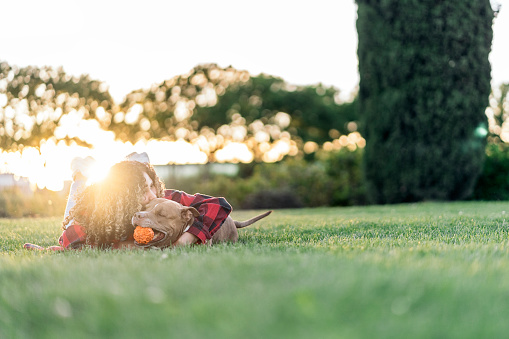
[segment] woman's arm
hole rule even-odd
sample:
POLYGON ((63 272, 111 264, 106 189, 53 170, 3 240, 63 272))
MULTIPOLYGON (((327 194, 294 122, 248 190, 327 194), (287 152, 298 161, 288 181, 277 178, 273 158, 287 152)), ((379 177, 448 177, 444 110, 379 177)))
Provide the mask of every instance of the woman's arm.
POLYGON ((194 222, 189 229, 177 242, 177 244, 183 244, 204 243, 208 240, 211 239, 214 234, 221 226, 232 210, 232 208, 228 202, 223 198, 211 197, 206 195, 198 194, 191 195, 181 191, 173 190, 165 190, 165 198, 175 201, 185 206, 193 207, 199 212, 200 216, 196 217, 194 222))
POLYGON ((173 245, 185 246, 186 245, 191 245, 197 242, 201 239, 197 237, 197 236, 193 234, 188 232, 184 232, 184 233, 173 245))

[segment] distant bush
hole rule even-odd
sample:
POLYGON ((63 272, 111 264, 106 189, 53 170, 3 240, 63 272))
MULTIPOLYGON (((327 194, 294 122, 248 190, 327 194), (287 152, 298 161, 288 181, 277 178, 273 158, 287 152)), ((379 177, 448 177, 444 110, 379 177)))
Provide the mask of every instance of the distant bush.
POLYGON ((248 195, 244 200, 240 208, 247 209, 271 209, 294 208, 300 208, 304 206, 299 196, 292 192, 286 189, 281 190, 275 189, 269 190, 261 190, 254 193, 248 195))
POLYGON ((332 194, 323 162, 308 162, 302 159, 290 158, 283 162, 267 164, 261 164, 255 168, 252 179, 259 183, 260 190, 267 189, 290 192, 296 196, 303 206, 312 207, 328 205, 332 194))
POLYGON ((59 192, 55 192, 47 190, 36 190, 35 192, 28 194, 19 188, 17 187, 11 187, 0 190, 0 217, 26 217, 49 216, 63 216, 65 209, 67 196, 59 192))
POLYGON ((224 196, 234 208, 254 209, 261 208, 283 208, 349 205, 365 204, 365 191, 361 172, 362 148, 353 152, 343 149, 335 152, 321 152, 311 161, 295 158, 289 158, 277 163, 260 163, 249 166, 249 171, 240 171, 246 173, 236 177, 230 177, 222 175, 215 175, 208 178, 193 178, 182 181, 174 188, 192 193, 199 192, 214 196, 224 196))
POLYGON ((362 172, 362 165, 363 149, 358 149, 353 152, 344 149, 328 153, 324 158, 324 160, 327 176, 330 180, 332 192, 331 198, 329 205, 335 206, 342 205, 362 205, 366 204, 366 189, 362 172))
POLYGON ((475 187, 471 198, 475 200, 509 200, 509 147, 504 144, 489 144, 486 149, 486 158, 484 164, 482 173, 475 187))
POLYGON ((27 209, 27 199, 17 187, 7 188, 1 191, 0 192, 0 217, 23 217, 27 209))

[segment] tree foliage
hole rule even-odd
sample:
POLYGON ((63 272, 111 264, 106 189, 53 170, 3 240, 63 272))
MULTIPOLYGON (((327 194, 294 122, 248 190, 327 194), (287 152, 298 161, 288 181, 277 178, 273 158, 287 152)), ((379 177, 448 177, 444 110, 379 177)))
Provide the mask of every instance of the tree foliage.
MULTIPOLYGON (((273 142, 281 138, 322 143, 349 132, 346 127, 348 123, 357 119, 356 102, 342 104, 338 101, 339 93, 337 89, 320 85, 310 86, 293 86, 278 78, 266 75, 252 76, 247 72, 237 70, 232 67, 221 68, 213 64, 199 65, 186 74, 177 76, 149 88, 136 90, 128 94, 123 102, 118 105, 114 103, 105 85, 84 75, 76 77, 66 74, 62 68, 34 67, 19 68, 2 61, 0 68, 0 149, 15 149, 22 145, 38 146, 41 140, 54 136, 65 117, 70 115, 83 119, 96 119, 103 129, 113 131, 119 140, 134 142, 151 139, 196 141, 199 136, 208 138, 212 153, 224 146, 227 141, 248 142, 254 144, 273 142)), ((78 142, 84 142, 60 132, 57 138, 66 139, 74 138, 78 142)), ((261 153, 256 151, 256 158, 260 159, 261 153)))
POLYGON ((165 138, 174 139, 180 135, 176 131, 181 130, 183 138, 190 140, 205 129, 222 132, 220 127, 235 124, 240 124, 246 127, 246 135, 254 134, 263 125, 272 139, 276 139, 282 130, 286 130, 305 141, 323 142, 331 139, 329 133, 332 128, 347 134, 346 123, 357 119, 355 103, 340 105, 338 101, 338 90, 332 87, 318 86, 291 86, 281 79, 266 75, 252 76, 245 71, 240 71, 231 67, 221 68, 214 64, 197 66, 187 74, 178 76, 145 90, 132 91, 120 106, 122 111, 112 117, 110 128, 123 140, 135 141, 144 138, 165 138), (286 113, 290 118, 286 116, 280 112, 286 113))
POLYGON ((368 194, 376 203, 390 203, 437 199, 460 199, 469 195, 482 168, 487 127, 485 112, 490 91, 490 66, 488 58, 491 49, 493 12, 489 0, 469 2, 460 1, 408 0, 357 0, 358 6, 357 28, 359 37, 358 55, 359 59, 360 87, 359 95, 362 133, 366 140, 364 168, 368 186, 368 194))
POLYGON ((69 114, 76 114, 85 119, 90 118, 95 118, 98 111, 103 112, 109 111, 113 106, 113 101, 105 85, 99 81, 93 80, 87 75, 76 77, 66 74, 62 68, 54 69, 50 67, 31 67, 19 68, 15 66, 11 66, 6 62, 0 62, 0 148, 7 149, 15 149, 22 145, 38 146, 41 140, 53 136, 62 118, 69 114))

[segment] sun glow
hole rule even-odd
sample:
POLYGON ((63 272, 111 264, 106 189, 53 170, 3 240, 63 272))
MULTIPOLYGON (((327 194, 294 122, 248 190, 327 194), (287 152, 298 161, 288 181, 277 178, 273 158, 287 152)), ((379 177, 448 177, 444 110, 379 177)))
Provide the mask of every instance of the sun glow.
POLYGON ((218 162, 231 162, 235 163, 239 162, 248 163, 253 161, 254 157, 253 153, 248 149, 247 145, 242 143, 236 142, 230 142, 225 147, 219 150, 215 153, 215 157, 218 162))
MULTIPOLYGON (((103 179, 111 166, 120 161, 124 160, 127 155, 133 152, 147 152, 153 165, 181 164, 204 164, 210 161, 222 163, 248 163, 258 159, 268 162, 278 162, 286 156, 296 156, 300 152, 297 144, 286 130, 282 132, 280 128, 288 125, 290 117, 284 112, 278 113, 276 123, 280 125, 265 125, 259 120, 246 127, 240 115, 234 115, 233 125, 223 125, 216 131, 205 129, 190 142, 183 139, 188 133, 188 129, 183 129, 182 135, 175 141, 154 140, 140 141, 135 144, 116 140, 114 132, 102 130, 97 120, 83 120, 83 111, 74 110, 62 117, 53 137, 42 141, 39 148, 29 147, 21 147, 19 151, 14 152, 0 151, 0 173, 12 173, 16 178, 27 177, 32 189, 45 188, 55 191, 61 191, 72 176, 70 165, 75 157, 92 157, 97 161, 89 173, 89 184, 103 179), (82 140, 91 147, 80 146, 75 141, 63 142, 64 138, 82 140), (253 134, 248 137, 248 128, 253 134)), ((326 142, 322 147, 325 152, 345 147, 352 151, 365 146, 365 141, 357 131, 346 135, 333 134, 336 138, 331 142, 326 142)), ((317 143, 307 142, 301 147, 305 153, 317 152, 321 147, 317 143)), ((138 119, 138 114, 142 108, 141 105, 130 110, 132 120, 138 119)))
MULTIPOLYGON (((193 142, 188 142, 181 139, 174 141, 165 141, 151 140, 146 142, 142 141, 134 144, 115 141, 113 133, 100 130, 96 124, 80 124, 81 128, 89 130, 79 132, 88 136, 86 141, 91 144, 91 148, 80 146, 73 142, 67 144, 63 141, 58 141, 54 138, 43 141, 39 149, 27 146, 20 151, 12 152, 0 151, 0 173, 13 173, 16 178, 27 177, 32 189, 41 189, 45 188, 55 191, 61 191, 64 187, 66 181, 70 181, 72 175, 70 165, 73 158, 92 156, 97 162, 90 171, 88 184, 99 181, 105 177, 109 168, 118 162, 124 160, 127 155, 133 152, 147 152, 153 165, 182 164, 204 164, 211 160, 222 163, 226 162, 235 163, 248 163, 253 161, 257 152, 264 162, 278 162, 288 155, 293 157, 299 153, 299 149, 294 141, 286 137, 273 142, 264 141, 259 144, 255 137, 242 142, 229 141, 221 142, 222 146, 211 155, 211 149, 218 144, 218 140, 201 136, 193 142)), ((333 151, 345 147, 352 151, 365 146, 365 141, 357 131, 345 136, 341 136, 331 142, 324 143, 322 147, 324 151, 333 151)), ((321 147, 315 143, 305 143, 304 152, 315 152, 321 147)), ((221 136, 216 137, 222 141, 221 136)))
MULTIPOLYGON (((254 154, 252 148, 257 144, 252 140, 246 143, 242 138, 235 138, 236 141, 226 140, 222 135, 202 135, 190 142, 180 139, 173 141, 162 141, 158 140, 140 141, 135 144, 117 141, 113 132, 105 131, 100 128, 98 122, 94 120, 82 120, 79 111, 74 111, 65 118, 55 132, 55 137, 43 141, 39 148, 25 147, 15 152, 0 151, 0 173, 13 173, 16 178, 27 177, 32 189, 41 189, 45 188, 55 191, 63 190, 66 181, 72 180, 70 164, 75 157, 93 157, 97 162, 90 171, 88 183, 99 181, 106 175, 109 168, 133 152, 147 152, 153 165, 182 164, 204 164, 211 160, 219 162, 240 162, 247 163, 254 160, 254 154), (79 145, 73 141, 68 144, 56 138, 79 138, 92 146, 89 148, 79 145)), ((267 161, 276 161, 282 158, 296 148, 293 141, 287 140, 277 140, 273 144, 263 142, 270 154, 263 158, 267 161)))
POLYGON ((108 172, 108 171, 113 164, 107 164, 103 162, 96 162, 89 170, 89 175, 88 177, 87 184, 91 184, 103 180, 106 176, 108 172))

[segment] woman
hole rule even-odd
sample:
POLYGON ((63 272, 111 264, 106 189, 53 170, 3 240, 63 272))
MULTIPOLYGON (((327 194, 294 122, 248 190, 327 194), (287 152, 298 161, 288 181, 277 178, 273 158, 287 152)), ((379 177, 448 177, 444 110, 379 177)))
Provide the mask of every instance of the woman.
MULTIPOLYGON (((81 166, 75 166, 73 176, 74 182, 72 186, 63 222, 64 230, 59 242, 62 249, 79 248, 85 245, 103 248, 117 248, 134 246, 133 238, 134 228, 131 223, 132 216, 141 209, 153 199, 163 197, 197 209, 200 214, 188 231, 181 236, 175 245, 185 245, 197 243, 205 243, 220 227, 231 211, 231 207, 224 198, 215 198, 199 194, 191 195, 177 190, 165 190, 163 184, 143 153, 147 163, 131 160, 136 157, 140 158, 140 154, 129 155, 128 161, 123 161, 114 165, 110 170, 106 178, 85 188, 87 160, 92 163, 92 158, 81 159, 81 166)), ((25 248, 37 248, 37 245, 25 244, 25 248)))

